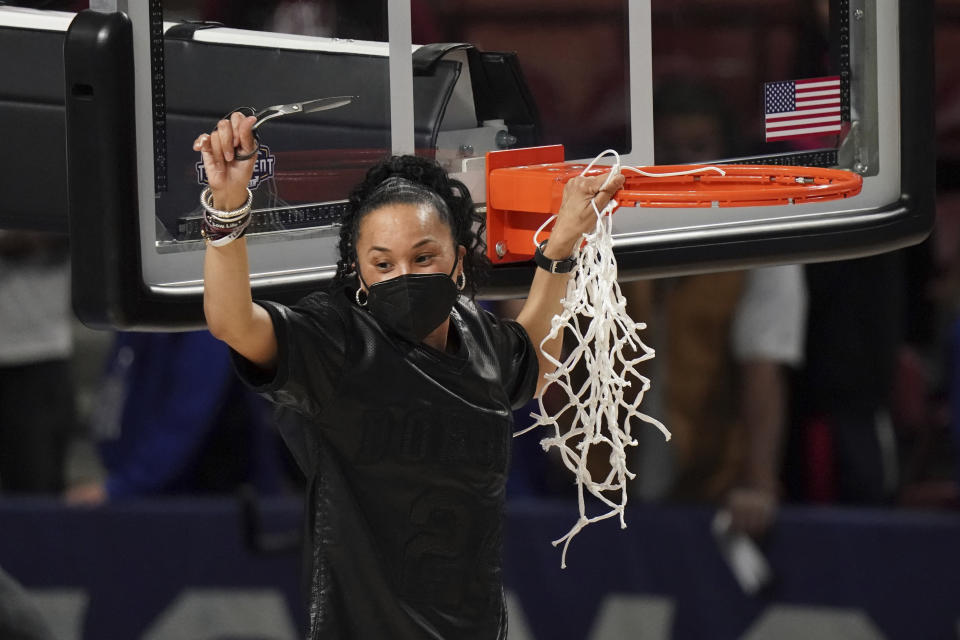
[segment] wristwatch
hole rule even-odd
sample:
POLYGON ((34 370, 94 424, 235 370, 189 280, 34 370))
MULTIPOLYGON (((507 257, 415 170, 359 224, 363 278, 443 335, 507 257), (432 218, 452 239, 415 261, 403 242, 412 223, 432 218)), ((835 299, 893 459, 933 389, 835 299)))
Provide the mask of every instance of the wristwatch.
POLYGON ((542 251, 548 240, 544 240, 537 246, 534 256, 534 261, 538 267, 552 273, 568 273, 573 270, 576 263, 574 256, 559 260, 553 260, 543 255, 542 251))

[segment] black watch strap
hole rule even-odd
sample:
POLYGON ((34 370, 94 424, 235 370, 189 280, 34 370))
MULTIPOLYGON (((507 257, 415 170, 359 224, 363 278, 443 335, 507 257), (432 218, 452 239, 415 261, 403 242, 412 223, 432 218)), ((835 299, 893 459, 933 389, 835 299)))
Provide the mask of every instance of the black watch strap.
POLYGON ((548 240, 544 240, 538 245, 534 255, 534 261, 538 267, 552 273, 568 273, 572 271, 576 263, 574 255, 561 260, 552 260, 543 255, 542 250, 548 240))

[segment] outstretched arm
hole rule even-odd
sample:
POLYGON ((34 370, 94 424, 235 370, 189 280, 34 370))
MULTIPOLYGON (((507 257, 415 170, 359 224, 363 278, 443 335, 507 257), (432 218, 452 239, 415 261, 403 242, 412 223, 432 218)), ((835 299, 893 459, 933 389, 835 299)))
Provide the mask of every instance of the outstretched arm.
MULTIPOLYGON (((204 267, 204 310, 208 327, 212 334, 259 367, 268 370, 274 368, 277 355, 277 344, 271 319, 265 309, 253 303, 250 286, 248 257, 245 237, 223 246, 207 245, 204 267)), ((252 152, 256 144, 251 133, 255 118, 233 113, 230 120, 221 120, 214 132, 199 136, 194 143, 194 150, 201 152, 213 198, 213 205, 218 209, 228 211, 241 207, 246 200, 246 187, 252 174, 255 159, 241 161, 234 158, 234 150, 238 145, 244 153, 252 152)))
MULTIPOLYGON (((562 203, 554 227, 542 254, 553 260, 565 259, 571 255, 582 240, 583 234, 591 232, 595 227, 597 220, 591 201, 595 199, 597 208, 602 210, 614 193, 622 187, 624 179, 622 175, 615 174, 605 188, 601 188, 609 174, 602 174, 597 176, 572 178, 565 186, 562 203)), ((553 371, 555 367, 540 349, 540 343, 549 334, 553 317, 562 312, 562 302, 571 274, 553 274, 537 268, 526 302, 516 319, 527 332, 537 351, 539 370, 537 389, 538 396, 545 382, 544 375, 553 371)), ((544 344, 543 349, 555 359, 559 359, 562 343, 562 334, 544 344)))
POLYGON ((784 365, 774 360, 758 360, 746 361, 740 365, 741 388, 740 395, 741 416, 747 431, 748 445, 740 485, 732 490, 727 498, 727 505, 731 512, 733 528, 755 537, 762 536, 769 528, 775 518, 779 495, 779 473, 786 408, 786 385, 784 365))

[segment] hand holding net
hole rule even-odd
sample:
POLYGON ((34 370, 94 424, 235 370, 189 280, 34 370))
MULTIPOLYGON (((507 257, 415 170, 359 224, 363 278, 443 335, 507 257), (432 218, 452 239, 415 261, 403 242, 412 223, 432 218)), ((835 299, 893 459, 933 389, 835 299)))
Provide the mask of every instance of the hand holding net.
POLYGON ((534 424, 514 435, 521 435, 540 426, 552 427, 554 434, 540 441, 546 451, 556 447, 565 466, 574 473, 578 493, 579 519, 564 536, 553 542, 554 546, 563 543, 561 566, 566 567, 566 553, 572 538, 588 524, 619 515, 621 529, 626 527, 624 512, 627 502, 627 480, 636 477, 627 467, 626 447, 638 445, 631 432, 638 422, 654 425, 669 439, 670 433, 662 423, 639 410, 651 381, 638 371, 642 363, 654 357, 654 350, 643 343, 639 334, 647 325, 632 320, 626 312, 626 303, 617 281, 617 264, 613 253, 612 220, 609 214, 618 204, 612 200, 602 212, 592 203, 598 218, 593 232, 584 235, 585 242, 576 255, 577 264, 568 285, 561 313, 553 318, 550 332, 540 344, 540 349, 557 370, 545 375, 547 382, 539 399, 539 413, 532 414, 534 424), (576 345, 561 363, 542 348, 566 330, 576 338, 576 345), (610 471, 604 479, 593 478, 588 466, 590 451, 609 448, 610 471), (567 403, 552 415, 545 408, 543 399, 551 386, 558 386, 567 398, 567 403), (593 495, 602 506, 599 515, 587 516, 587 493, 593 495), (580 365, 588 374, 582 383, 575 382, 573 372, 580 365), (571 416, 571 424, 561 427, 561 416, 571 416))

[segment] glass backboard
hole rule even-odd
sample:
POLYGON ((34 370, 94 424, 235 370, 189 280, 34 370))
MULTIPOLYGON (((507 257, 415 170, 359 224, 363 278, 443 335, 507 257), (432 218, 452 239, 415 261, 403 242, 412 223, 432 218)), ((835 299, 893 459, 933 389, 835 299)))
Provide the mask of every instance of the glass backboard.
MULTIPOLYGON (((71 219, 89 234, 78 293, 93 300, 80 315, 91 324, 150 327, 185 326, 199 322, 203 248, 196 225, 203 177, 189 142, 233 107, 268 105, 330 95, 357 95, 349 107, 266 125, 255 183, 255 223, 249 238, 254 295, 282 297, 318 287, 334 273, 339 210, 347 193, 369 165, 390 151, 431 155, 467 184, 481 207, 486 200, 483 163, 486 151, 549 144, 564 144, 567 159, 587 160, 607 147, 619 151, 624 162, 641 166, 698 162, 754 162, 846 168, 864 177, 861 195, 846 200, 781 207, 622 209, 615 216, 616 249, 623 279, 776 263, 853 257, 904 246, 925 237, 932 222, 932 8, 872 0, 600 0, 588 5, 567 0, 384 0, 367 3, 313 1, 252 3, 95 0, 78 21, 67 21, 65 70, 71 219)), ((533 276, 531 263, 496 263, 488 296, 517 296, 533 276)), ((0 28, 23 29, 24 17, 0 6, 0 28)))

